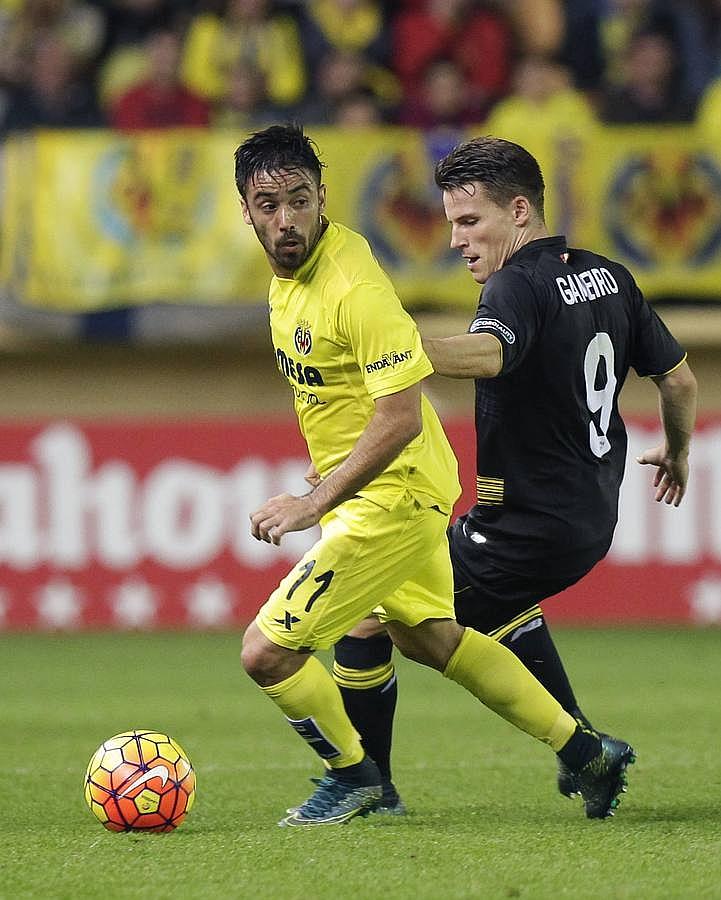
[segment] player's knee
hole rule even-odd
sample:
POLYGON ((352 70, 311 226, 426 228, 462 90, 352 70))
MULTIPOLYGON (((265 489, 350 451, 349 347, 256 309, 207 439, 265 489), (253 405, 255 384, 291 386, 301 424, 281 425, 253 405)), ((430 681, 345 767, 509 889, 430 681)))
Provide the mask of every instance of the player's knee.
POLYGON ((241 654, 241 664, 248 675, 261 687, 268 687, 279 683, 291 677, 304 665, 308 658, 308 653, 301 653, 273 643, 263 634, 254 622, 247 629, 243 639, 241 654))
POLYGON ((274 651, 274 647, 265 637, 253 622, 248 628, 243 638, 241 653, 241 664, 246 673, 254 680, 260 684, 271 683, 278 665, 277 655, 274 651))

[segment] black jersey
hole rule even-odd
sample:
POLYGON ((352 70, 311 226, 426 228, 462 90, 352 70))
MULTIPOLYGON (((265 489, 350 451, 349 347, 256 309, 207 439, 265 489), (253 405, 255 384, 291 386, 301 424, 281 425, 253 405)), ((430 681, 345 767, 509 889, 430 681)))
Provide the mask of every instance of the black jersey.
POLYGON ((498 338, 503 348, 503 366, 498 378, 476 380, 477 500, 464 526, 470 537, 511 571, 526 571, 535 560, 540 571, 571 573, 588 569, 608 551, 617 519, 618 496, 625 465, 627 436, 616 402, 630 366, 641 376, 666 374, 686 358, 682 349, 644 298, 629 272, 622 265, 586 250, 567 249, 563 236, 534 240, 519 250, 487 281, 470 332, 487 332, 498 338))

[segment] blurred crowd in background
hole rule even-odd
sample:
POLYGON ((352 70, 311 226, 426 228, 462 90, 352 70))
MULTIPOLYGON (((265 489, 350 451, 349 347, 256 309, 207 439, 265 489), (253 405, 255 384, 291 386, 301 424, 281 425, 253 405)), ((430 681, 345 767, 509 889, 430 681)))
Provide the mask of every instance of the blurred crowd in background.
POLYGON ((292 119, 309 124, 361 128, 385 123, 428 129, 483 124, 499 134, 512 120, 555 111, 577 122, 588 116, 609 123, 674 123, 698 120, 721 132, 721 0, 351 0, 0 0, 0 135, 33 128, 109 127, 124 130, 173 127, 246 129, 292 119))

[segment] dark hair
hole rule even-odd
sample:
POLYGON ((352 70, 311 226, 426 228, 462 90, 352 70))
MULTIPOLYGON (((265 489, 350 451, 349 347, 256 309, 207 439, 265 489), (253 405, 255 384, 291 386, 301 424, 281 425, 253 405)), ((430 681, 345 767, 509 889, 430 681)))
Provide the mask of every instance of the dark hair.
POLYGON ((494 203, 502 205, 520 195, 525 196, 543 219, 544 213, 544 180, 538 161, 520 145, 502 139, 489 136, 481 136, 460 144, 437 163, 435 170, 435 181, 440 190, 451 190, 465 187, 473 183, 480 183, 494 203))
POLYGON ((247 184, 260 172, 277 172, 281 170, 291 171, 301 169, 310 171, 319 186, 321 182, 321 172, 324 165, 318 157, 318 148, 314 141, 304 134, 302 126, 294 124, 275 125, 254 133, 235 150, 235 180, 239 193, 245 198, 247 184))

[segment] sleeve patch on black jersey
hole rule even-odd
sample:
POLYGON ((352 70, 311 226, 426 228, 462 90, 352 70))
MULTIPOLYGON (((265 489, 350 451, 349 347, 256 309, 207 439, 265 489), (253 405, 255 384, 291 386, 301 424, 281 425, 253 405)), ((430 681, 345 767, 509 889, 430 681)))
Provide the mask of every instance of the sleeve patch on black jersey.
POLYGON ((498 506, 503 505, 504 499, 504 478, 477 475, 476 480, 477 504, 484 506, 498 506))
POLYGON ((489 328, 499 333, 508 344, 515 344, 516 337, 514 332, 505 324, 494 318, 489 318, 479 317, 472 322, 469 329, 469 333, 477 332, 484 328, 489 328))

